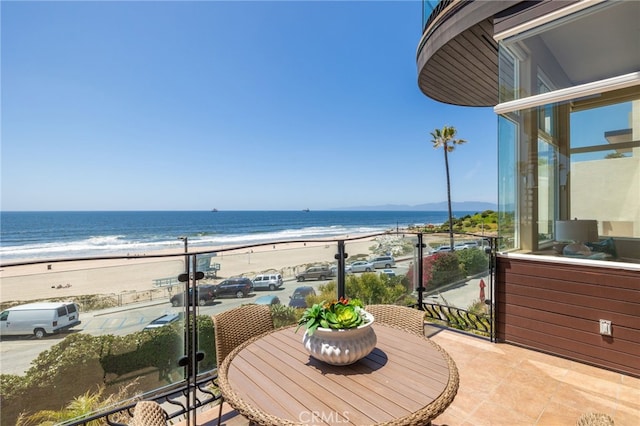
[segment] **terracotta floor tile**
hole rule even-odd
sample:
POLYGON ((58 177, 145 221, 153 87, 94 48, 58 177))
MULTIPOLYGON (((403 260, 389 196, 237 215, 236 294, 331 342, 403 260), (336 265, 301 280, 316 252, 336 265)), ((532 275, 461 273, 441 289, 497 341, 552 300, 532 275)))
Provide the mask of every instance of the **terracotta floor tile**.
POLYGON ((498 401, 484 401, 479 407, 475 414, 474 418, 466 420, 475 426, 516 426, 535 425, 537 419, 535 418, 528 417, 502 404, 498 401))
POLYGON ((497 402, 501 405, 528 418, 537 419, 550 401, 552 392, 545 392, 543 387, 537 385, 527 386, 525 382, 515 387, 512 382, 508 380, 501 385, 490 395, 491 401, 497 402))
POLYGON ((612 416, 614 420, 616 426, 637 426, 640 422, 640 409, 622 409, 618 408, 612 416))
POLYGON ((616 376, 610 376, 615 378, 613 381, 590 374, 586 374, 579 371, 574 370, 568 372, 566 376, 563 378, 563 382, 577 388, 617 397, 620 386, 620 378, 616 376))
POLYGON ((508 387, 514 390, 514 393, 524 393, 532 395, 543 395, 548 399, 558 388, 561 383, 560 378, 567 372, 559 368, 558 371, 551 372, 547 369, 540 369, 539 367, 528 362, 523 362, 517 369, 513 369, 510 375, 507 376, 506 381, 508 387))
POLYGON ((565 406, 573 407, 577 409, 598 412, 611 411, 616 409, 618 404, 617 398, 613 395, 609 395, 582 388, 578 388, 563 383, 559 388, 554 397, 554 401, 560 402, 565 406))
POLYGON ((552 400, 541 414, 535 426, 561 426, 565 425, 570 426, 574 426, 582 414, 591 411, 586 407, 580 407, 582 408, 567 406, 552 400))
POLYGON ((590 365, 579 363, 572 363, 572 370, 578 374, 585 375, 591 377, 598 378, 608 382, 617 383, 622 383, 622 374, 590 365))
POLYGON ((523 357, 529 361, 543 364, 567 369, 573 366, 574 362, 570 360, 564 358, 541 352, 538 352, 520 347, 512 346, 514 349, 514 355, 519 357, 523 357))
POLYGON ((442 414, 432 421, 432 426, 456 426, 460 425, 464 423, 464 418, 459 417, 447 410, 442 414))
MULTIPOLYGON (((456 362, 460 376, 460 388, 452 405, 432 423, 436 426, 574 426, 581 415, 588 412, 603 412, 614 418, 615 426, 640 426, 640 379, 628 376, 520 347, 502 343, 496 344, 484 339, 449 330, 434 329, 432 339, 446 350, 456 362)), ((217 405, 207 412, 208 416, 198 414, 198 425, 214 426, 217 419, 217 405)), ((248 426, 248 420, 240 415, 232 416, 223 423, 227 426, 248 426)), ((225 413, 231 409, 225 407, 225 413)))
POLYGON ((469 388, 465 387, 460 389, 452 404, 445 413, 449 412, 458 417, 464 419, 474 414, 480 405, 486 398, 486 396, 482 390, 478 390, 478 388, 469 388))

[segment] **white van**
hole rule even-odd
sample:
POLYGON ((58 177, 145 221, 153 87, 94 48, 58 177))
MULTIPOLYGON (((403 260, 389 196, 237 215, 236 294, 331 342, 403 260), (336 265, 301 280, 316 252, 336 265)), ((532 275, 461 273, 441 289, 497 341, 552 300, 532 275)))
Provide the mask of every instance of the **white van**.
POLYGON ((261 274, 256 276, 253 280, 253 286, 255 290, 267 290, 273 291, 279 288, 283 285, 283 280, 281 274, 261 274))
POLYGON ((4 336, 15 335, 28 335, 32 334, 37 338, 42 338, 48 334, 53 334, 73 327, 80 324, 78 305, 72 302, 41 302, 39 303, 33 303, 12 307, 0 313, 0 335, 4 336))

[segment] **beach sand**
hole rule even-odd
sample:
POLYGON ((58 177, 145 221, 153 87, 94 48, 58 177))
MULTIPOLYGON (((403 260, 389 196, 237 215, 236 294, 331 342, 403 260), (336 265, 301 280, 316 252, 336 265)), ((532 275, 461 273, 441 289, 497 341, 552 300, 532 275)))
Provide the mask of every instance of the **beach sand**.
MULTIPOLYGON (((53 298, 72 299, 77 296, 98 294, 113 295, 159 290, 165 293, 162 297, 168 296, 173 289, 156 285, 158 279, 175 277, 184 272, 184 254, 179 251, 166 251, 161 253, 147 254, 135 258, 60 262, 18 266, 4 266, 0 272, 0 301, 4 303, 16 301, 20 302, 53 298), (153 254, 175 254, 178 256, 163 258, 152 258, 153 254)), ((335 263, 335 256, 338 251, 337 243, 333 240, 328 242, 286 243, 241 249, 219 252, 210 262, 221 265, 216 278, 201 280, 200 283, 216 283, 225 278, 244 275, 251 278, 260 272, 279 271, 285 279, 290 278, 310 265, 318 263, 335 263)), ((374 237, 345 242, 345 251, 351 256, 359 254, 368 256, 372 254, 371 247, 377 245, 374 237)), ((197 248, 198 253, 206 250, 197 248)), ((219 248, 209 248, 214 251, 219 248)))

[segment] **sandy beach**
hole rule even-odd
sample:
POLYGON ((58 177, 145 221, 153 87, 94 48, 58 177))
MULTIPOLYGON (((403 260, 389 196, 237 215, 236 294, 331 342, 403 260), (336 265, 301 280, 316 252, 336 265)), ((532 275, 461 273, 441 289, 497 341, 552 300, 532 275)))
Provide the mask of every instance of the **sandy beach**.
MULTIPOLYGON (((56 263, 42 263, 20 266, 4 266, 0 272, 0 299, 3 303, 13 301, 26 301, 51 298, 66 298, 71 299, 75 296, 99 294, 118 295, 152 290, 170 292, 167 287, 157 287, 158 280, 164 278, 174 278, 184 272, 184 253, 180 251, 153 253, 156 254, 176 254, 176 257, 154 258, 150 253, 131 259, 119 259, 76 261, 56 263)), ((200 282, 215 283, 232 276, 247 276, 251 278, 261 272, 278 271, 286 278, 293 277, 298 272, 310 265, 318 263, 334 263, 338 248, 335 241, 326 242, 286 243, 219 252, 210 262, 221 265, 216 277, 200 282)), ((371 248, 377 245, 375 237, 345 242, 345 250, 350 257, 358 254, 368 256, 372 254, 371 248)), ((198 247, 198 252, 206 251, 198 247)))

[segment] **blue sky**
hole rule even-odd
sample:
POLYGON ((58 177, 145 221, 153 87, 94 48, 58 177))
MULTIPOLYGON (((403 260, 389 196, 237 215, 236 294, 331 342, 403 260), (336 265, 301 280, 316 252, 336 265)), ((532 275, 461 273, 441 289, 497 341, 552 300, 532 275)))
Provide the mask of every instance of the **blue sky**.
POLYGON ((447 200, 443 151, 433 149, 429 132, 448 124, 457 128, 459 137, 469 141, 450 154, 453 201, 497 201, 497 119, 491 108, 468 108, 442 104, 425 97, 417 87, 416 50, 421 34, 421 2, 266 2, 23 2, 1 1, 1 28, 2 210, 195 210, 215 208, 229 210, 273 210, 324 209, 391 204, 415 205, 447 200))

